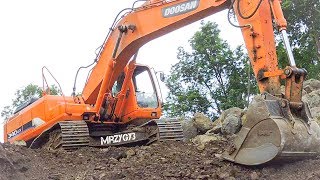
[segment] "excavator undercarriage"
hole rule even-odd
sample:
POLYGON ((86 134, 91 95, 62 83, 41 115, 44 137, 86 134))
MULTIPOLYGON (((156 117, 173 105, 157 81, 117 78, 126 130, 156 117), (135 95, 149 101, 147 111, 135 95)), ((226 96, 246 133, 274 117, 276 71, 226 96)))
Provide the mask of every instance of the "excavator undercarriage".
POLYGON ((125 146, 148 145, 156 141, 183 141, 183 131, 181 123, 175 119, 157 119, 155 120, 150 120, 140 125, 130 125, 122 128, 120 127, 116 128, 107 124, 99 123, 93 123, 82 121, 67 121, 59 122, 54 128, 47 131, 33 141, 30 146, 32 148, 37 148, 42 147, 51 150, 63 149, 69 151, 88 146, 97 147, 120 146, 125 146))

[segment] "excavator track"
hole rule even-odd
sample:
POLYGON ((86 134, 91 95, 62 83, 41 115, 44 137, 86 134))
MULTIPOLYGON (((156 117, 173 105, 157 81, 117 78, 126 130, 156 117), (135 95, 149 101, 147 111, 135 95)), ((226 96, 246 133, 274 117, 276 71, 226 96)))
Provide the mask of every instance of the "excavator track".
POLYGON ((61 129, 62 147, 63 149, 68 150, 72 150, 77 149, 81 147, 84 147, 89 145, 89 132, 88 127, 85 121, 65 121, 59 123, 61 129))
POLYGON ((184 138, 183 130, 181 122, 176 119, 161 119, 156 121, 159 131, 159 141, 182 141, 184 138))
MULTIPOLYGON (((95 136, 90 133, 88 125, 85 121, 64 121, 57 124, 55 129, 47 131, 44 136, 41 136, 35 140, 35 144, 41 143, 41 141, 47 141, 41 147, 43 147, 52 150, 56 150, 63 149, 67 151, 70 151, 78 149, 82 147, 90 146, 97 147, 118 146, 125 145, 148 145, 156 141, 179 141, 183 140, 183 131, 181 123, 175 119, 161 119, 159 120, 151 120, 139 126, 134 127, 127 130, 112 134, 95 136)), ((32 148, 37 146, 31 145, 31 149, 32 148)), ((101 132, 107 132, 106 130, 101 132)))

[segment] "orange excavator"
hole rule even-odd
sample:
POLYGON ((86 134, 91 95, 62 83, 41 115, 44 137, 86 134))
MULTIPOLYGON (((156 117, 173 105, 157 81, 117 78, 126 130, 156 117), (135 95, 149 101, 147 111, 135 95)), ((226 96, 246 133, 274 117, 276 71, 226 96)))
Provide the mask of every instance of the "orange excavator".
POLYGON ((147 0, 141 6, 125 9, 121 19, 116 19, 98 55, 94 66, 81 95, 63 96, 46 95, 39 99, 28 102, 23 106, 17 109, 14 115, 5 123, 5 142, 22 142, 31 147, 47 146, 54 148, 74 149, 83 146, 138 145, 144 145, 160 140, 179 140, 183 138, 181 126, 176 120, 159 120, 161 113, 161 104, 154 79, 151 70, 146 66, 136 64, 136 56, 139 48, 149 41, 196 21, 225 9, 229 9, 229 14, 234 13, 240 25, 233 25, 241 28, 257 83, 261 93, 262 100, 256 103, 254 108, 250 108, 247 114, 247 121, 242 127, 232 145, 222 156, 226 159, 243 165, 257 165, 279 160, 310 157, 318 155, 320 151, 320 128, 312 119, 308 105, 301 100, 302 85, 306 75, 306 70, 297 68, 294 59, 286 31, 287 23, 283 15, 279 0, 147 0), (289 59, 289 65, 284 69, 279 69, 276 52, 273 26, 274 22, 279 29, 286 47, 289 59), (280 87, 281 82, 285 82, 285 93, 281 93, 280 87))

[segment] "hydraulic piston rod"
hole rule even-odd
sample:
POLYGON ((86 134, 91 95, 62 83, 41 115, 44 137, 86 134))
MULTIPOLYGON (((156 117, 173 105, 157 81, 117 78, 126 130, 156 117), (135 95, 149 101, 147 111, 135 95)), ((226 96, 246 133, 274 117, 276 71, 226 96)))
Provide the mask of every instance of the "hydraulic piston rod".
POLYGON ((281 32, 283 40, 287 53, 289 60, 290 66, 296 66, 295 60, 293 55, 289 40, 286 30, 281 30, 281 32))

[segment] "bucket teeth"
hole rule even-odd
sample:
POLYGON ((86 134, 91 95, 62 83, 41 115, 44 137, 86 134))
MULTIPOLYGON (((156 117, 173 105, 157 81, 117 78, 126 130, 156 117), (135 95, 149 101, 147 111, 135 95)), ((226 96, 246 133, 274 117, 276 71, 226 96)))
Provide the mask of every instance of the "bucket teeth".
POLYGON ((226 151, 223 155, 224 159, 237 163, 247 165, 258 165, 266 163, 279 162, 283 162, 317 156, 320 152, 320 129, 318 124, 312 120, 307 104, 304 103, 302 109, 297 109, 290 107, 290 103, 284 99, 275 97, 269 94, 265 94, 260 97, 262 97, 249 106, 246 117, 248 118, 245 124, 244 124, 234 140, 232 151, 226 151))

